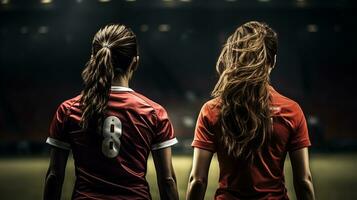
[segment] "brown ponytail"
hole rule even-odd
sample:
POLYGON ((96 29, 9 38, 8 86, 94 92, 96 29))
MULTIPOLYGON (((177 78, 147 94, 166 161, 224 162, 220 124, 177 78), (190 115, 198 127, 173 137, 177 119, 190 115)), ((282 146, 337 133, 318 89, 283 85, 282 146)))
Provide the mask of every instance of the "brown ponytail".
POLYGON ((84 82, 84 87, 81 98, 82 110, 81 126, 84 128, 93 127, 97 126, 98 122, 102 121, 103 115, 108 103, 110 90, 113 79, 117 76, 124 75, 127 71, 133 59, 138 54, 136 37, 134 33, 128 28, 122 25, 109 25, 98 31, 93 39, 92 48, 92 53, 91 57, 82 73, 82 77, 84 82))
POLYGON ((228 39, 219 57, 216 67, 220 77, 212 93, 212 97, 218 97, 222 100, 221 118, 223 134, 221 138, 221 142, 230 155, 239 158, 248 159, 252 159, 257 151, 258 152, 269 139, 272 125, 269 104, 270 106, 270 98, 268 89, 269 85, 269 76, 271 67, 275 64, 275 56, 277 52, 277 36, 275 32, 265 24, 257 22, 248 22, 237 29, 228 39))

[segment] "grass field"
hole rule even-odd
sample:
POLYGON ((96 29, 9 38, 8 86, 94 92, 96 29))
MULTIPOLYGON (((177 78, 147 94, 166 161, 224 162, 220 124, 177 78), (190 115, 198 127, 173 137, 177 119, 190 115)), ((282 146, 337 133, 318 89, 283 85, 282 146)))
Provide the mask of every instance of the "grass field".
MULTIPOLYGON (((336 154, 331 155, 325 154, 321 155, 311 155, 311 163, 317 199, 324 200, 352 200, 357 199, 357 154, 346 154, 348 155, 336 154)), ((0 159, 0 200, 37 200, 42 198, 42 192, 48 161, 46 158, 14 158, 10 159, 0 159)), ((191 162, 190 156, 177 156, 172 159, 176 171, 178 182, 178 186, 180 194, 180 199, 184 199, 191 162)), ((218 162, 214 159, 211 166, 208 189, 207 187, 206 199, 212 199, 217 186, 218 174, 218 162)), ((70 199, 72 189, 74 180, 74 169, 72 160, 70 160, 67 168, 67 172, 63 189, 62 199, 70 199)), ((154 170, 151 158, 148 164, 148 170, 147 179, 150 184, 152 196, 154 200, 159 199, 154 170)), ((290 166, 288 161, 285 166, 286 179, 287 185, 291 199, 295 199, 293 191, 290 166)))

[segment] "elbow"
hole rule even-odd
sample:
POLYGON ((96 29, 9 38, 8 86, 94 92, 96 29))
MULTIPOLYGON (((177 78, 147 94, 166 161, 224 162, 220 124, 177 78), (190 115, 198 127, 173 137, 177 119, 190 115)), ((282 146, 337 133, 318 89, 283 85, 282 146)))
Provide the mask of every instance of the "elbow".
POLYGON ((176 181, 174 177, 170 176, 166 177, 161 178, 161 181, 160 182, 167 186, 169 186, 176 185, 176 181))
POLYGON ((303 199, 314 200, 315 198, 314 193, 314 189, 311 175, 310 175, 303 178, 296 180, 294 180, 295 194, 296 192, 297 199, 303 199))
POLYGON ((158 182, 161 187, 161 188, 165 188, 165 191, 175 191, 177 187, 176 185, 176 181, 174 177, 170 176, 166 177, 163 177, 159 179, 158 178, 158 182))
POLYGON ((190 184, 192 188, 204 188, 207 184, 207 178, 205 177, 198 177, 190 176, 190 184))
POLYGON ((189 186, 188 188, 186 200, 203 200, 205 195, 205 191, 207 186, 207 178, 205 177, 196 177, 191 175, 189 181, 189 186))
POLYGON ((312 178, 311 174, 309 174, 301 178, 294 181, 294 184, 300 188, 302 190, 309 190, 311 189, 313 184, 312 183, 312 178))
POLYGON ((64 174, 59 172, 58 171, 49 169, 46 175, 46 177, 45 181, 46 185, 53 187, 54 186, 58 185, 62 183, 64 178, 64 174))
POLYGON ((46 175, 44 191, 44 200, 59 200, 61 195, 61 191, 64 178, 64 174, 60 173, 58 173, 55 171, 49 170, 46 175))
POLYGON ((311 174, 308 174, 306 175, 301 178, 297 180, 296 179, 297 184, 302 185, 304 185, 312 183, 312 178, 311 174))
POLYGON ((164 177, 159 179, 159 186, 161 199, 174 200, 178 200, 178 195, 176 181, 174 177, 168 176, 170 177, 164 177))
POLYGON ((57 174, 50 171, 49 171, 46 176, 45 182, 47 186, 51 186, 52 187, 58 184, 59 182, 59 178, 57 174))

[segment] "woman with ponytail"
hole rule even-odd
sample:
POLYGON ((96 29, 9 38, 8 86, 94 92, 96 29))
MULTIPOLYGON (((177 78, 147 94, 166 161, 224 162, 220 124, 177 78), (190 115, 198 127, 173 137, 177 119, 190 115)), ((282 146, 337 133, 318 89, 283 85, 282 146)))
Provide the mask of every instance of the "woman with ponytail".
POLYGON ((192 170, 190 176, 187 195, 187 200, 199 200, 204 199, 209 168, 213 154, 217 153, 220 170, 219 187, 216 192, 215 199, 226 199, 231 200, 254 199, 285 200, 289 199, 285 187, 283 170, 286 154, 289 153, 293 171, 295 191, 298 199, 309 200, 314 198, 314 193, 309 166, 308 152, 307 148, 310 144, 306 122, 303 112, 296 102, 280 94, 270 85, 269 76, 276 63, 277 47, 277 34, 266 24, 253 21, 243 24, 229 37, 218 59, 216 68, 220 77, 212 93, 213 99, 204 104, 198 117, 193 144, 194 152, 192 170))
POLYGON ((171 160, 171 146, 177 143, 172 126, 166 111, 163 107, 129 88, 129 83, 138 65, 139 60, 136 36, 129 28, 123 25, 108 25, 98 31, 93 39, 91 57, 82 73, 84 88, 80 95, 64 102, 59 106, 51 124, 49 137, 46 142, 51 145, 51 159, 45 182, 44 200, 55 200, 60 199, 62 187, 69 150, 72 150, 75 165, 76 179, 72 199, 101 199, 106 200, 151 199, 148 184, 145 177, 147 169, 147 160, 151 151, 157 172, 157 178, 161 199, 178 199, 176 180, 171 160))

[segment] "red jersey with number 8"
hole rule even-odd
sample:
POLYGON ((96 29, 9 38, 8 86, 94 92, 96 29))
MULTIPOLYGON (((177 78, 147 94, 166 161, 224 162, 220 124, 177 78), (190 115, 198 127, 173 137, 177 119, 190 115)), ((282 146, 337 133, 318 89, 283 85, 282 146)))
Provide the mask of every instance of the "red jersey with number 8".
POLYGON ((103 123, 95 130, 83 130, 79 125, 82 114, 80 102, 81 95, 66 101, 59 106, 51 124, 50 130, 50 134, 46 142, 51 145, 60 148, 68 150, 72 150, 75 164, 76 181, 73 192, 72 199, 101 199, 109 200, 130 199, 132 200, 151 199, 148 184, 145 177, 147 169, 147 161, 150 151, 168 147, 177 143, 171 123, 165 110, 162 106, 135 92, 131 88, 113 86, 111 90, 106 113, 103 123))

